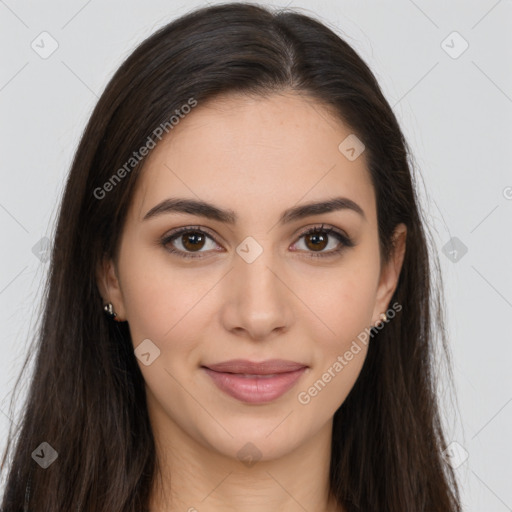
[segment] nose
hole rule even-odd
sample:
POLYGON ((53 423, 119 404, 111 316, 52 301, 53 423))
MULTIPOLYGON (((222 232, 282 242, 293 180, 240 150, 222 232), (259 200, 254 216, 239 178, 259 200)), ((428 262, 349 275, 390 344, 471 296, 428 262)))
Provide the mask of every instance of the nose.
POLYGON ((294 317, 293 310, 295 297, 286 283, 286 276, 283 268, 273 256, 271 249, 265 249, 252 261, 236 254, 234 260, 234 266, 227 276, 223 285, 223 305, 221 311, 221 319, 225 328, 236 335, 245 337, 255 341, 262 341, 273 337, 290 329, 294 317))

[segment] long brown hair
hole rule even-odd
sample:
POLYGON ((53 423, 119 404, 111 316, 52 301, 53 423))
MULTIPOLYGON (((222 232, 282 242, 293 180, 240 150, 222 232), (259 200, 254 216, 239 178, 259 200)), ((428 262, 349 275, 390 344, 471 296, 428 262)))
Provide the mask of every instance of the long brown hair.
POLYGON ((145 159, 126 168, 135 151, 144 146, 160 125, 169 128, 168 119, 192 98, 200 104, 223 93, 238 92, 263 96, 287 90, 299 91, 331 109, 365 143, 370 175, 376 194, 380 249, 385 262, 390 255, 393 229, 401 221, 407 225, 407 247, 400 278, 391 302, 402 304, 402 310, 370 343, 365 364, 350 394, 334 415, 329 491, 349 512, 452 512, 461 511, 456 478, 440 453, 446 446, 436 392, 437 368, 434 363, 435 336, 439 336, 444 357, 449 361, 442 308, 442 293, 432 278, 438 269, 429 255, 427 232, 415 190, 409 149, 394 114, 370 69, 350 46, 324 24, 292 10, 273 11, 251 4, 230 3, 197 9, 163 27, 137 47, 115 73, 95 107, 76 152, 65 187, 55 232, 41 324, 35 339, 33 374, 16 437, 11 429, 2 467, 10 460, 2 511, 73 512, 140 512, 146 509, 158 462, 146 405, 144 382, 135 357, 127 324, 109 321, 104 315, 95 272, 103 256, 115 256, 126 213, 145 159), (55 462, 45 469, 33 460, 32 452, 45 441, 59 454, 55 462), (122 180, 111 185, 105 198, 97 192, 124 166, 122 180))

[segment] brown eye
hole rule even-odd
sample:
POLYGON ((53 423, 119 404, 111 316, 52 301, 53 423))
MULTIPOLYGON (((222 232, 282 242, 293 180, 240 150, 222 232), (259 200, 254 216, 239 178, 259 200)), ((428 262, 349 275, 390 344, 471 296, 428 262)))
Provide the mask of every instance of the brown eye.
POLYGON ((203 233, 192 231, 184 233, 181 237, 181 242, 184 248, 190 251, 194 251, 202 249, 205 243, 205 237, 203 233))
MULTIPOLYGON (((213 236, 204 231, 203 229, 189 226, 184 228, 177 229, 162 239, 160 243, 167 251, 183 258, 202 258, 204 253, 218 252, 218 247, 213 236), (208 242, 213 243, 212 247, 208 248, 208 242)), ((325 228, 323 226, 312 228, 300 236, 298 240, 304 239, 305 249, 301 249, 301 252, 305 252, 311 257, 332 257, 337 255, 347 248, 355 246, 353 241, 345 235, 334 228, 325 228), (331 250, 324 250, 332 245, 331 250)))
POLYGON ((307 247, 314 251, 319 250, 324 250, 328 243, 329 236, 321 232, 313 232, 305 236, 305 239, 307 247))
POLYGON ((200 258, 204 252, 210 252, 207 247, 207 243, 210 242, 215 246, 215 241, 211 235, 198 228, 187 227, 175 231, 162 239, 161 242, 165 249, 172 253, 184 258, 200 258))
POLYGON ((311 257, 331 257, 339 255, 345 249, 354 246, 354 242, 351 239, 334 228, 324 228, 323 225, 320 227, 315 227, 307 231, 300 236, 299 239, 304 239, 305 251, 311 257), (325 250, 332 242, 336 242, 330 250, 325 250))

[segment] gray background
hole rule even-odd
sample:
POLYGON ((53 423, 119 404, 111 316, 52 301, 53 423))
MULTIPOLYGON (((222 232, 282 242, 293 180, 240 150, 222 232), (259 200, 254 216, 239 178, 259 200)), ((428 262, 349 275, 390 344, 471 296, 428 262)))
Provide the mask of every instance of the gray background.
MULTIPOLYGON (((448 325, 458 402, 453 402, 444 384, 441 390, 448 439, 455 442, 451 459, 463 488, 464 510, 488 512, 512 511, 512 390, 511 363, 512 273, 510 269, 512 246, 512 128, 512 0, 437 2, 402 0, 383 2, 298 0, 270 4, 290 5, 321 19, 349 42, 373 69, 404 130, 423 178, 417 183, 442 267, 445 287, 448 325)), ((42 282, 48 268, 44 250, 45 236, 51 241, 57 206, 78 140, 96 101, 113 73, 135 45, 172 19, 205 2, 163 1, 46 1, 0 0, 0 37, 1 41, 0 100, 1 115, 0 220, 2 239, 0 254, 0 427, 1 449, 12 417, 9 405, 11 390, 27 351, 29 334, 35 332, 42 282), (44 60, 30 45, 34 44, 39 52, 51 50, 51 38, 39 35, 46 30, 59 45, 56 51, 44 60)))

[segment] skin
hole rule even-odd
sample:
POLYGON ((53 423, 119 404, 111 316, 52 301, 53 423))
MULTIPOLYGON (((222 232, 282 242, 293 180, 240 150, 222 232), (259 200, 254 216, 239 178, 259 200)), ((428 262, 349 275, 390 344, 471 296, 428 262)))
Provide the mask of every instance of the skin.
MULTIPOLYGON (((388 265, 383 264, 379 251, 375 196, 366 165, 365 153, 351 162, 337 148, 352 131, 314 100, 290 91, 265 97, 230 95, 196 106, 148 156, 122 234, 117 262, 106 259, 98 270, 98 285, 104 300, 112 302, 119 319, 128 321, 134 347, 149 338, 161 353, 148 367, 137 360, 146 383, 148 407, 160 464, 160 476, 151 495, 151 511, 252 512, 338 511, 334 503, 328 500, 328 476, 333 416, 355 383, 367 353, 367 345, 307 404, 300 403, 296 395, 312 386, 365 329, 373 325, 388 308, 399 277, 405 249, 406 227, 400 224, 396 231, 396 250, 388 265), (310 367, 291 390, 269 404, 249 405, 221 392, 199 366, 241 357, 255 361, 279 358, 305 363, 310 367), (143 221, 144 215, 159 202, 171 196, 203 200, 234 211, 240 217, 234 226, 185 213, 168 213, 143 221), (170 253, 159 242, 172 228, 200 226, 215 238, 197 246, 201 257, 188 260, 170 253), (319 214, 281 226, 277 222, 283 210, 304 203, 321 201, 340 195, 359 203, 366 218, 349 209, 319 214), (323 223, 345 232, 355 245, 332 257, 312 257, 316 250, 303 233, 323 223), (235 249, 250 235, 264 250, 251 264, 238 255, 235 249), (262 457, 249 467, 236 453, 250 441, 262 457)), ((329 242, 317 251, 326 253, 340 246, 340 242, 329 234, 329 242)), ((185 250, 180 236, 167 246, 185 250)))

